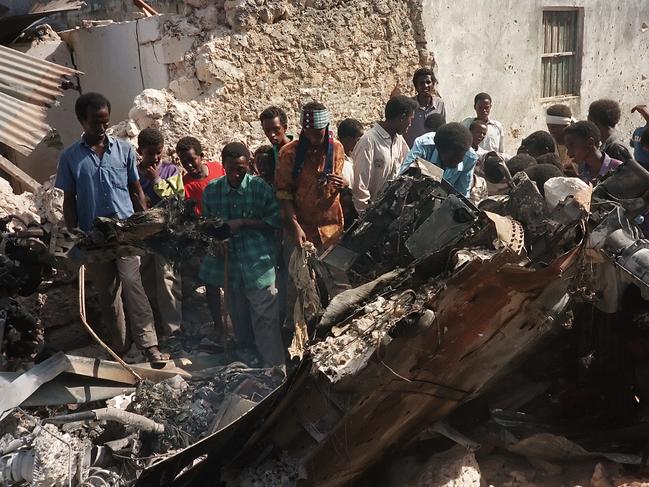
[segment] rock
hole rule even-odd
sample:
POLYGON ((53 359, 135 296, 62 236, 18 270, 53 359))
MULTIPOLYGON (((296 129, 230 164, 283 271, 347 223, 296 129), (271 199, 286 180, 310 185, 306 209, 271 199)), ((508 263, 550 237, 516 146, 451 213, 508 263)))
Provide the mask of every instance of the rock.
POLYGON ((425 465, 417 483, 413 484, 422 487, 480 487, 481 483, 481 476, 479 466, 473 453, 458 445, 444 452, 433 456, 425 465))
POLYGON ((192 46, 194 42, 195 38, 190 36, 182 37, 170 37, 165 37, 153 44, 155 54, 158 61, 164 64, 170 64, 182 61, 186 53, 192 46))
POLYGON ((133 106, 129 112, 129 118, 133 120, 140 129, 146 128, 152 125, 154 120, 161 119, 167 113, 169 104, 166 94, 162 90, 147 89, 135 97, 133 106))
POLYGON ((595 467, 591 481, 591 487, 614 487, 613 483, 609 478, 606 468, 602 463, 598 463, 595 467))
POLYGON ((42 219, 54 224, 62 224, 63 220, 63 191, 54 187, 55 181, 55 176, 51 176, 49 180, 44 182, 34 195, 34 199, 38 213, 42 219))
POLYGON ((180 101, 189 101, 199 96, 201 92, 200 82, 195 78, 182 77, 170 82, 169 88, 176 96, 180 101))
POLYGON ((22 218, 27 223, 33 222, 40 223, 40 218, 37 213, 37 209, 33 194, 28 192, 25 192, 19 195, 15 194, 11 186, 7 180, 0 178, 0 218, 11 214, 22 218))
POLYGON ((92 446, 89 440, 83 440, 59 431, 53 424, 46 424, 42 428, 38 427, 35 431, 36 438, 34 442, 35 457, 34 461, 33 478, 30 484, 35 487, 63 487, 74 481, 70 478, 69 471, 74 475, 92 446))

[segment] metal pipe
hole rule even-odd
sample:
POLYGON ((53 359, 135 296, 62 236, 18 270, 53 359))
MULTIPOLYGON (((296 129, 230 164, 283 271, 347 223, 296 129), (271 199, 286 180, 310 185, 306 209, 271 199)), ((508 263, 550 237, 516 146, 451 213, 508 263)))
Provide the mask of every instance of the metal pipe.
POLYGON ((100 420, 115 421, 127 425, 132 426, 141 431, 149 432, 158 434, 163 433, 165 429, 164 425, 143 416, 133 413, 114 408, 104 408, 63 415, 53 416, 43 421, 54 424, 60 424, 78 421, 85 421, 100 420))

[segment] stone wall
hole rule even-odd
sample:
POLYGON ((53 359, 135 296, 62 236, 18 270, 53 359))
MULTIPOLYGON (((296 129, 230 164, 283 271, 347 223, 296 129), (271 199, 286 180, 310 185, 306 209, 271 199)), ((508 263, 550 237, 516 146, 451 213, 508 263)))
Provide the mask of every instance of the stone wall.
POLYGON ((421 64, 430 62, 426 49, 419 2, 414 0, 192 0, 188 4, 195 6, 190 15, 170 17, 163 25, 162 41, 180 46, 182 60, 169 65, 171 81, 167 90, 147 90, 137 97, 128 122, 121 123, 115 132, 132 137, 145 126, 161 127, 167 137, 168 146, 173 146, 180 136, 194 135, 204 142, 208 153, 216 158, 225 142, 241 139, 254 147, 265 141, 257 116, 267 105, 278 105, 289 113, 289 132, 298 133, 299 108, 306 102, 316 100, 326 104, 337 122, 347 117, 355 117, 368 125, 381 117, 383 107, 397 82, 409 93, 411 73, 421 64), (192 48, 186 51, 187 37, 194 37, 192 48))

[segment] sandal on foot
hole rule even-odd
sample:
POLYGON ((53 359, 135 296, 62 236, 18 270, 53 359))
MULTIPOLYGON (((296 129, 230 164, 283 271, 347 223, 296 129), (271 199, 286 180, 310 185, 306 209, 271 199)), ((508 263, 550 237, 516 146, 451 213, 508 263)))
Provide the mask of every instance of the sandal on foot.
POLYGON ((170 355, 166 353, 161 352, 157 346, 153 346, 143 350, 144 355, 147 361, 153 365, 163 365, 170 359, 170 355))

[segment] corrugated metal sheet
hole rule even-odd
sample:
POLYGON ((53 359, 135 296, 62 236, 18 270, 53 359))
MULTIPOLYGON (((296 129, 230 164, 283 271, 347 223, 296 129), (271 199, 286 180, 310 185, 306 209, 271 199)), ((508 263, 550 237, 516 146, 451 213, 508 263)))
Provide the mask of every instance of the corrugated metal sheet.
POLYGON ((51 129, 45 122, 47 111, 63 93, 62 82, 80 73, 75 70, 40 59, 0 45, 0 141, 27 156, 51 129))

